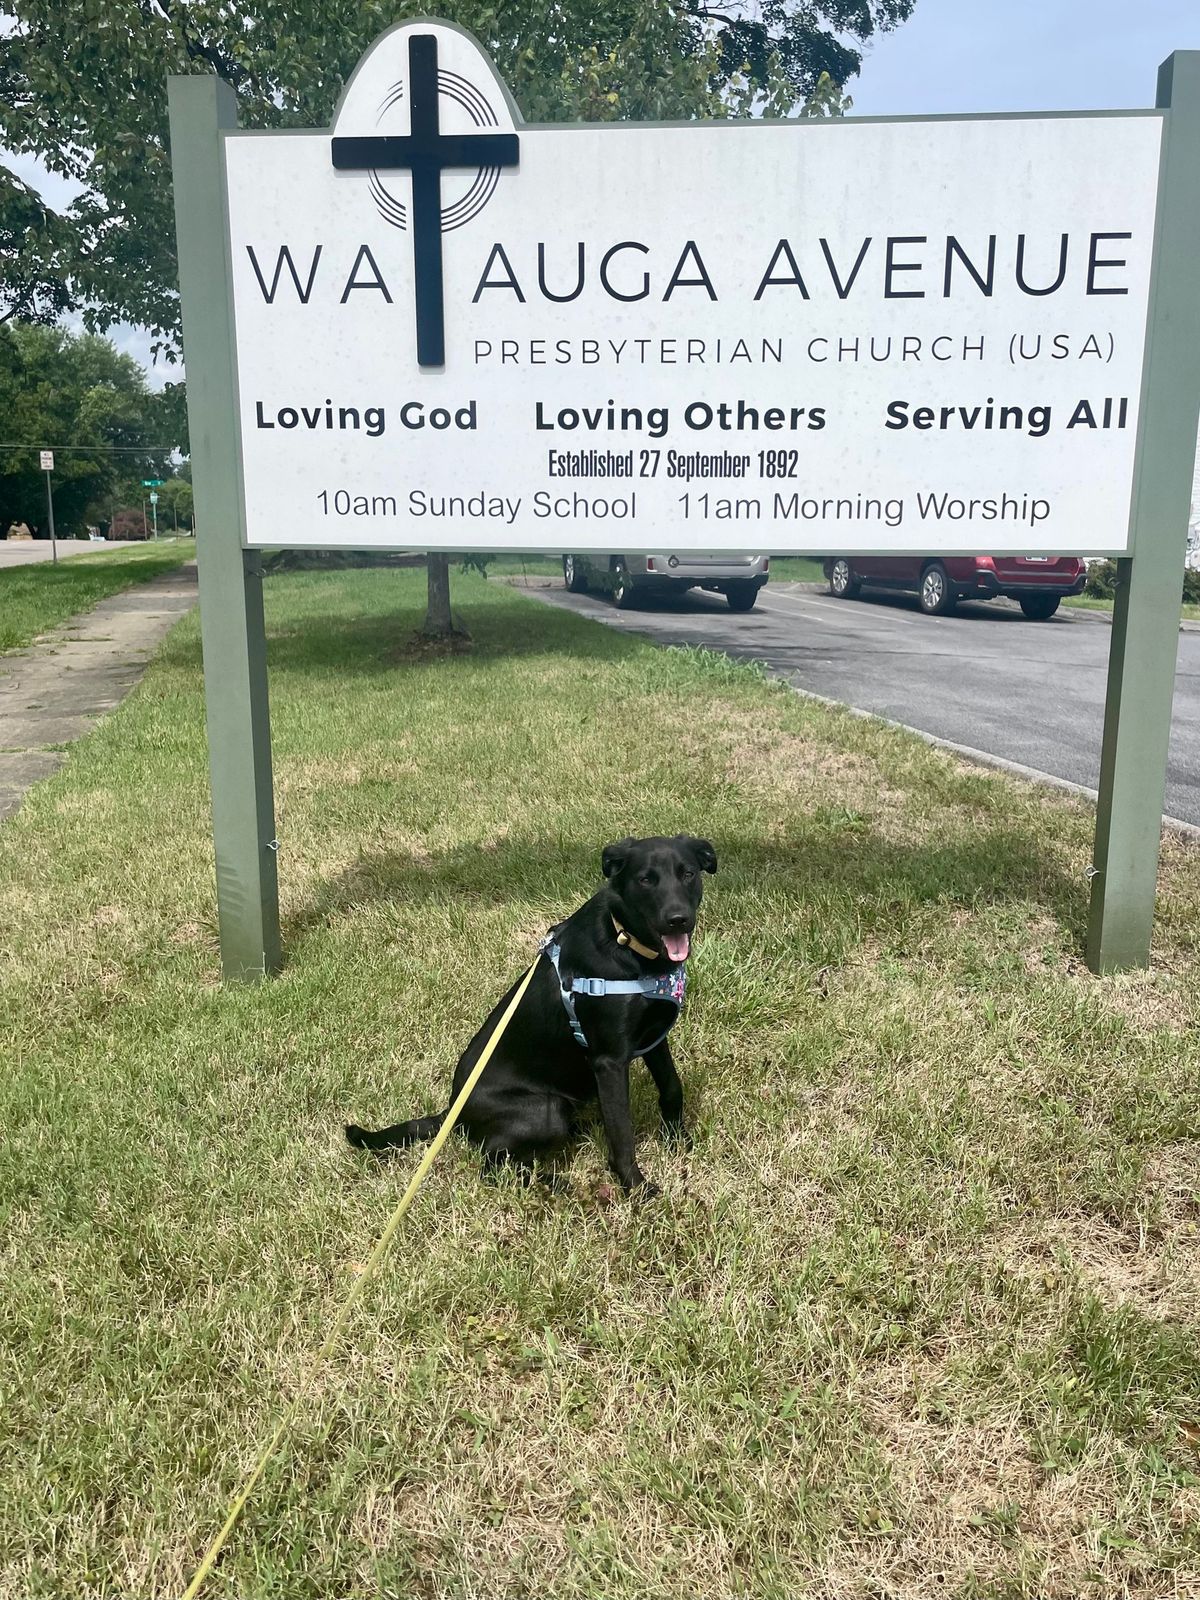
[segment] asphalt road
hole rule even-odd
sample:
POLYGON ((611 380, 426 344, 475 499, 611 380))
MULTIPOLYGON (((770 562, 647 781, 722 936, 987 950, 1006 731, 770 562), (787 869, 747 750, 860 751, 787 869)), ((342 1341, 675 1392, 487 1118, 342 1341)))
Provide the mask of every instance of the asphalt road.
MULTIPOLYGON (((49 540, 16 540, 0 539, 0 570, 11 567, 22 566, 53 560, 53 546, 49 540)), ((71 539, 57 540, 59 560, 89 552, 123 549, 145 541, 82 541, 71 539)))
MULTIPOLYGON (((914 598, 891 595, 845 602, 789 584, 770 584, 750 614, 731 614, 723 598, 697 591, 653 608, 618 612, 606 598, 570 595, 559 585, 538 591, 539 598, 668 644, 703 645, 737 657, 757 659, 791 684, 951 741, 1093 789, 1097 786, 1111 625, 1094 613, 1064 608, 1049 622, 1029 622, 1009 603, 963 603, 952 617, 925 617, 914 598)), ((1200 631, 1182 631, 1180 637, 1165 810, 1168 815, 1200 826, 1200 631)))

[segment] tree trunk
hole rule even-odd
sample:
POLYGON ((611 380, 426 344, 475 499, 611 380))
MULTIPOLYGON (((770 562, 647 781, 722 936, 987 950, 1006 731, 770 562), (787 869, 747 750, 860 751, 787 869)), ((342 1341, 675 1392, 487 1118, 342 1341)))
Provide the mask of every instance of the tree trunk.
POLYGON ((427 610, 424 623, 420 631, 423 638, 436 640, 469 639, 469 634, 465 627, 453 617, 450 604, 449 555, 429 553, 426 558, 427 572, 427 610))

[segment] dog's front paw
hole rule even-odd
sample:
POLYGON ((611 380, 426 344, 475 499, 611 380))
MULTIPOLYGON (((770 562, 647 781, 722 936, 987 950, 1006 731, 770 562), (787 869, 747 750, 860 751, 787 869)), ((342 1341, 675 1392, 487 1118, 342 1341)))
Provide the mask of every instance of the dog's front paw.
POLYGON ((670 1148, 685 1154, 693 1149, 693 1139, 683 1122, 663 1122, 662 1135, 663 1142, 670 1148))
POLYGON ((653 1180, 643 1179, 629 1190, 629 1198, 633 1204, 640 1206, 661 1198, 663 1190, 653 1180))
POLYGON ((356 1148, 366 1148, 366 1131, 354 1124, 346 1124, 345 1129, 345 1135, 349 1143, 356 1148))

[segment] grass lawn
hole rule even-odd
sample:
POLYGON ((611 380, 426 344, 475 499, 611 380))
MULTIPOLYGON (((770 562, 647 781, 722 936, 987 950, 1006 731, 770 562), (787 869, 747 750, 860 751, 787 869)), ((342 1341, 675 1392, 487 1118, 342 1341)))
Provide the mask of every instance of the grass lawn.
POLYGON ((696 1137, 690 1156, 658 1144, 650 1084, 636 1073, 642 1165, 666 1196, 642 1210, 611 1198, 598 1129, 570 1164, 568 1197, 481 1182, 473 1155, 453 1141, 435 1168, 386 1264, 204 1591, 223 1600, 730 1600, 1065 1599, 1196 1595, 1200 1578, 1200 1101, 1196 851, 1166 843, 1156 972, 1099 982, 1080 963, 1091 814, 1076 802, 961 765, 920 741, 798 698, 716 655, 654 647, 473 577, 454 580, 477 650, 445 663, 388 664, 424 610, 423 572, 284 573, 266 580, 287 971, 259 988, 217 984, 197 619, 180 623, 139 689, 0 830, 1 1217, 0 1594, 30 1600, 178 1596, 384 1224, 418 1156, 380 1167, 344 1148, 340 1126, 440 1108, 455 1055, 547 925, 593 889, 602 843, 629 832, 702 831, 718 849, 676 1048, 696 1137))
MULTIPOLYGON (((1106 612, 1111 615, 1114 605, 1113 600, 1099 598, 1087 595, 1065 598, 1063 605, 1106 612)), ((1200 621, 1200 605, 1185 603, 1181 609, 1182 620, 1200 621)))
MULTIPOLYGON (((526 556, 518 555, 501 555, 488 561, 487 572, 491 576, 537 575, 541 576, 554 575, 562 578, 562 559, 538 554, 526 556)), ((458 557, 452 560, 452 574, 456 573, 458 557)))
POLYGON ((129 548, 74 555, 55 563, 41 562, 0 570, 0 652, 25 646, 40 634, 119 591, 145 581, 180 564, 195 552, 192 540, 166 539, 129 548))
POLYGON ((770 577, 775 582, 792 581, 824 583, 825 579, 821 559, 813 557, 801 557, 771 556, 770 577))

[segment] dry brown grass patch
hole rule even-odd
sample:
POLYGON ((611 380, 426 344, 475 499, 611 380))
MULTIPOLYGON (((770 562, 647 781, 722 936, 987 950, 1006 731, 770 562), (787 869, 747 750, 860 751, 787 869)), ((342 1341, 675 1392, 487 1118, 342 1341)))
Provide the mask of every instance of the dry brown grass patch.
MULTIPOLYGON (((836 1574, 830 1574, 829 1595, 877 1595, 890 1600, 928 1600, 932 1594, 958 1595, 970 1579, 1006 1585, 1015 1570, 1037 1575, 1034 1590, 1003 1587, 1000 1593, 1035 1593, 1039 1600, 1080 1600, 1080 1596, 1186 1595, 1196 1590, 1170 1587, 1171 1579, 1153 1562, 1153 1574, 1144 1571, 1147 1555, 1137 1548, 1107 1550, 1098 1540, 1101 1529, 1120 1525, 1128 1508, 1118 1479, 1121 1460, 1085 1460, 1071 1473, 1047 1473, 1034 1456, 1016 1407, 984 1417, 962 1417, 940 1402, 930 1416, 929 1399, 948 1390, 941 1364, 919 1359, 872 1368, 851 1392, 890 1463, 897 1527, 880 1537, 858 1540, 854 1561, 842 1554, 836 1574)), ((1196 1499, 1194 1489, 1177 1490, 1159 1516, 1182 1531, 1196 1499)))
MULTIPOLYGON (((1158 1320, 1194 1320, 1200 1313, 1200 1228, 1193 1222, 1177 1218, 1165 1219, 1152 1228, 1143 1224, 1115 1225, 1092 1215, 1049 1217, 1038 1223, 1021 1223, 1004 1230, 991 1241, 989 1254, 1046 1293, 1048 1308, 1068 1277, 1074 1276, 1109 1309, 1128 1303, 1144 1316, 1158 1320)), ((1159 1208, 1155 1184, 1148 1182, 1145 1192, 1153 1210, 1159 1208)))
MULTIPOLYGON (((1159 970, 1134 971, 1096 979, 1084 969, 1079 981, 1088 981, 1105 1009, 1123 1018, 1141 1030, 1165 1029, 1179 1033, 1196 1030, 1196 1001, 1186 978, 1159 970)), ((1200 1035, 1193 1035, 1193 1046, 1200 1054, 1200 1035)))

